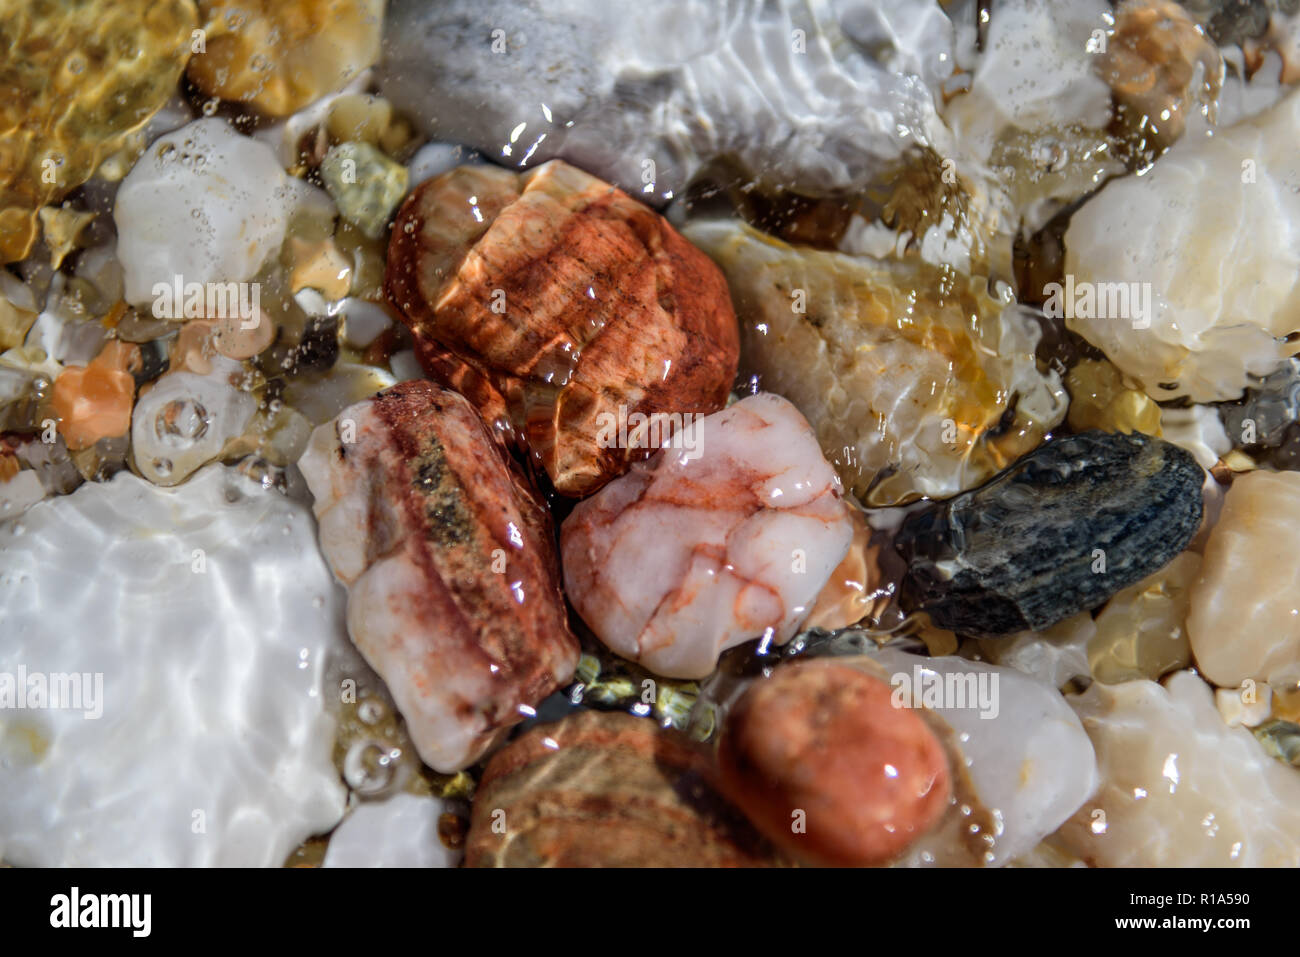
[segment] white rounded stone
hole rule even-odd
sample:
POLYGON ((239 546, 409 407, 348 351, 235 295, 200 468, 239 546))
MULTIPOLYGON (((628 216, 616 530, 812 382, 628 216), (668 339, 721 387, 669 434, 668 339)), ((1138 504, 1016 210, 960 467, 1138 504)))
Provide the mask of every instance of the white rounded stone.
POLYGON ((451 809, 449 803, 440 799, 400 792, 382 801, 363 801, 351 810, 331 836, 322 866, 328 868, 445 868, 457 866, 464 852, 444 846, 438 834, 438 818, 451 809))
POLYGON ((178 275, 184 283, 235 282, 250 280, 281 246, 292 209, 300 190, 294 186, 268 145, 235 132, 224 120, 204 117, 157 139, 137 162, 118 189, 114 218, 118 229, 117 253, 124 271, 126 300, 138 306, 152 302, 156 283, 173 284, 178 275))
POLYGON ((1091 865, 1121 867, 1199 867, 1300 866, 1300 775, 1269 756, 1246 728, 1229 728, 1216 709, 1210 687, 1193 672, 1181 671, 1169 677, 1164 686, 1145 679, 1117 685, 1093 684, 1085 694, 1069 698, 1095 747, 1101 774, 1101 788, 1058 833, 1065 848, 1091 865))
POLYGON ((346 792, 331 760, 336 724, 325 671, 346 646, 343 597, 317 549, 311 510, 223 466, 213 465, 177 489, 160 489, 126 472, 105 483, 86 483, 71 495, 37 503, 18 521, 0 524, 0 694, 5 675, 90 675, 80 709, 0 708, 0 857, 11 864, 32 866, 279 866, 302 840, 333 828, 344 811, 346 792))

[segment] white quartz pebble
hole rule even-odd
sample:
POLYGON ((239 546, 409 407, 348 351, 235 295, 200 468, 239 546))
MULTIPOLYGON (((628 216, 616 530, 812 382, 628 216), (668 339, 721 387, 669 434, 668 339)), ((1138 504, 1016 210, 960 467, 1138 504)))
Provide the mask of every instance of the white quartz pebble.
POLYGON ((438 835, 439 816, 449 811, 449 803, 440 799, 400 792, 382 801, 363 801, 351 810, 331 836, 322 866, 328 868, 448 868, 458 864, 464 852, 446 847, 438 835))
POLYGON ((292 210, 304 188, 285 173, 270 146, 238 133, 222 119, 204 117, 161 137, 141 157, 118 189, 114 218, 118 233, 117 253, 124 269, 126 301, 140 306, 152 303, 155 283, 172 284, 179 275, 184 283, 249 281, 281 246, 292 210))
POLYGON ((1111 315, 1111 309, 1092 308, 1090 316, 1066 314, 1067 324, 1104 352, 1111 361, 1160 400, 1189 396, 1195 403, 1237 398, 1254 375, 1270 374, 1295 347, 1285 337, 1300 330, 1300 157, 1293 144, 1300 138, 1300 92, 1293 92, 1273 107, 1211 136, 1181 139, 1143 175, 1114 179, 1074 214, 1065 236, 1065 272, 1079 292, 1110 283, 1149 299, 1149 316, 1111 315))
MULTIPOLYGON (((978 800, 1001 822, 1002 832, 996 839, 984 863, 997 866, 1033 849, 1042 839, 1053 832, 1089 798, 1099 783, 1093 748, 1079 720, 1054 687, 1015 670, 952 656, 926 658, 887 647, 872 655, 891 675, 891 686, 903 687, 904 676, 912 689, 924 689, 928 681, 964 682, 963 698, 944 696, 936 703, 921 701, 953 728, 978 800)), ((925 838, 911 851, 914 855, 925 851, 925 838)))
POLYGON ((257 399, 230 382, 242 374, 241 366, 232 360, 214 357, 212 371, 205 375, 183 370, 172 371, 159 378, 138 400, 132 415, 132 453, 136 469, 146 478, 158 485, 170 486, 180 484, 193 472, 219 455, 227 442, 241 434, 257 410, 257 399))
POLYGON ((710 674, 722 650, 766 634, 779 644, 791 638, 850 544, 853 530, 837 476, 823 457, 806 420, 790 402, 772 394, 758 394, 690 424, 665 448, 577 506, 562 526, 562 557, 568 597, 588 625, 614 651, 668 677, 701 678, 710 674))
POLYGON ((1145 679, 1117 685, 1093 684, 1085 694, 1067 699, 1079 714, 1096 750, 1101 774, 1101 788, 1058 833, 1062 844, 1085 862, 1096 866, 1161 867, 1300 866, 1300 774, 1271 757, 1247 729, 1228 727, 1217 710, 1209 686, 1192 672, 1182 671, 1169 677, 1164 686, 1145 679))
POLYGON ((161 489, 128 473, 34 505, 18 521, 0 523, 0 858, 19 866, 279 866, 304 839, 331 829, 343 814, 346 792, 332 761, 338 689, 327 686, 327 669, 346 646, 342 596, 316 547, 311 510, 223 466, 210 466, 176 489, 161 489), (16 696, 22 674, 30 692, 35 676, 88 676, 75 708, 37 708, 16 696))

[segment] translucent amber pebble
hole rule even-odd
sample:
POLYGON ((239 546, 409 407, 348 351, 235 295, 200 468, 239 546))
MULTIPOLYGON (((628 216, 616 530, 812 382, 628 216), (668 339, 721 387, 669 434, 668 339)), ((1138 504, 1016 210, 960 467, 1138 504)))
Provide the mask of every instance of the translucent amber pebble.
POLYGON ((198 3, 205 33, 204 47, 191 61, 187 76, 207 95, 246 103, 271 116, 285 116, 338 89, 373 64, 379 56, 384 0, 202 0, 198 3))
POLYGON ((1109 361, 1085 359, 1069 370, 1065 384, 1071 396, 1067 419, 1070 426, 1076 431, 1094 429, 1125 433, 1139 432, 1161 437, 1159 406, 1143 391, 1127 387, 1120 372, 1109 361))
POLYGON ((171 96, 189 53, 197 15, 192 0, 0 0, 0 34, 7 50, 0 73, 0 209, 0 261, 9 262, 27 257, 38 234, 37 211, 88 180, 102 160, 117 151, 171 96))
POLYGON ((1163 569, 1114 596, 1095 620, 1096 633, 1088 642, 1087 651, 1092 677, 1106 685, 1144 678, 1155 680, 1167 673, 1187 666, 1190 659, 1190 648, 1185 622, 1190 596, 1190 587, 1201 566, 1201 557, 1193 552, 1184 552, 1163 569))
POLYGON ((741 330, 741 372, 794 403, 814 428, 823 451, 856 496, 867 506, 899 504, 922 496, 947 497, 980 484, 1035 447, 1065 413, 1064 395, 1055 372, 1039 372, 1034 353, 1041 331, 1024 309, 1001 303, 988 294, 988 281, 913 258, 854 256, 788 245, 736 221, 699 221, 688 226, 683 235, 715 259, 727 277, 741 330))
POLYGON ((1168 146, 1183 133, 1188 108, 1195 108, 1197 99, 1212 103, 1222 82, 1224 67, 1218 49, 1181 5, 1170 0, 1129 0, 1116 10, 1115 30, 1099 62, 1100 73, 1112 89, 1123 125, 1159 150, 1168 146))

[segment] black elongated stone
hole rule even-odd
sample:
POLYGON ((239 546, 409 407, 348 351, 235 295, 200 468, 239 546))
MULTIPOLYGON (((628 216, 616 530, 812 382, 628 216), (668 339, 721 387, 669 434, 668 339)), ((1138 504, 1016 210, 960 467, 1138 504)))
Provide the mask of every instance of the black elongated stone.
POLYGON ((906 608, 926 610, 937 625, 960 634, 989 637, 1045 628, 1079 612, 1096 608, 1117 592, 1160 569, 1184 549, 1196 533, 1201 521, 1203 472, 1190 453, 1162 440, 1137 433, 1128 435, 1092 431, 1051 440, 982 487, 907 517, 894 543, 909 565, 900 595, 906 608))

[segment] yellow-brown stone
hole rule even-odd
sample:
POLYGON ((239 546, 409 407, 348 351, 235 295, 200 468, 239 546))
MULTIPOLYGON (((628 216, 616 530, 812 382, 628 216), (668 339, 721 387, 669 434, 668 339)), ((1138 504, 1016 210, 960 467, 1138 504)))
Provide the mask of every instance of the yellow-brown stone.
POLYGON ((204 48, 191 59, 187 76, 207 95, 247 104, 270 116, 286 116, 347 84, 379 58, 384 0, 198 0, 204 34, 204 48))
POLYGON ((89 179, 103 159, 118 151, 172 95, 190 52, 197 15, 193 0, 0 0, 0 44, 7 50, 0 71, 0 261, 9 262, 27 257, 38 235, 37 212, 89 179))

